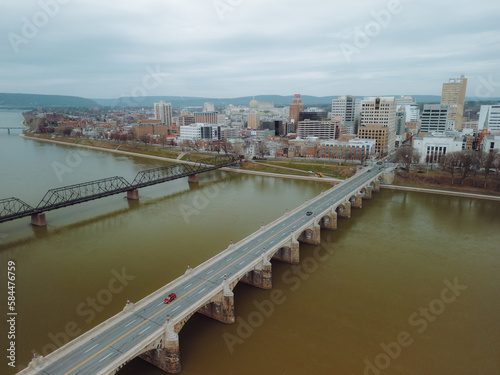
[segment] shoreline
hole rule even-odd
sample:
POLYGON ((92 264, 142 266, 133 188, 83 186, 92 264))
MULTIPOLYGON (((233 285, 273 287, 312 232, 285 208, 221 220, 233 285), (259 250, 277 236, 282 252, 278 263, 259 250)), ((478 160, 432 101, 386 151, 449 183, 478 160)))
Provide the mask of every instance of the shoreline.
MULTIPOLYGON (((89 149, 98 151, 102 151, 131 156, 178 163, 193 164, 195 163, 181 160, 151 155, 141 154, 127 151, 123 151, 116 149, 110 149, 93 146, 69 143, 48 139, 33 137, 28 137, 23 134, 19 134, 19 136, 25 139, 30 139, 62 145, 89 149)), ((427 188, 420 188, 392 185, 382 185, 381 183, 380 187, 385 189, 406 191, 421 192, 431 194, 454 196, 489 200, 500 201, 500 196, 452 191, 427 188)), ((230 172, 281 178, 305 180, 328 183, 334 185, 342 181, 338 179, 326 179, 317 177, 301 176, 264 172, 245 170, 224 167, 219 170, 230 172)))

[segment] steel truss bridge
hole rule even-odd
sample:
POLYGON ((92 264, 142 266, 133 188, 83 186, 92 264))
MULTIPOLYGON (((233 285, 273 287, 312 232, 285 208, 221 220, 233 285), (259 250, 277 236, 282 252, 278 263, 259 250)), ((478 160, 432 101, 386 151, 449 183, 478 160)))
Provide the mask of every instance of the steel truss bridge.
POLYGON ((38 205, 34 207, 15 197, 0 199, 0 223, 13 220, 48 211, 118 194, 157 184, 214 170, 224 167, 233 165, 238 161, 232 155, 219 155, 204 159, 187 164, 178 164, 139 171, 131 184, 125 178, 117 176, 52 189, 48 190, 38 205))

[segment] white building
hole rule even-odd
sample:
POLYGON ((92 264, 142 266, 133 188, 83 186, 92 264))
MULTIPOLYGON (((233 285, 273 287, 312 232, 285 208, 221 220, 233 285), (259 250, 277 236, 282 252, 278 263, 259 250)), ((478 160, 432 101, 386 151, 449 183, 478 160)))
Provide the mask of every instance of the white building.
POLYGON ((334 119, 339 116, 343 125, 343 132, 346 134, 357 134, 357 128, 358 128, 361 115, 361 100, 350 95, 346 95, 332 100, 332 107, 331 118, 334 119))
POLYGON ((303 121, 299 121, 298 126, 297 133, 300 138, 315 137, 326 139, 335 139, 339 137, 340 129, 340 122, 333 120, 309 120, 307 119, 303 121))
POLYGON ((219 125, 198 123, 193 124, 184 126, 180 126, 180 136, 179 140, 216 140, 221 140, 222 138, 221 126, 219 125))
POLYGON ((155 116, 156 120, 160 120, 162 124, 165 124, 169 126, 172 126, 172 107, 171 103, 165 103, 164 101, 160 101, 160 103, 154 103, 155 116))
POLYGON ((495 105, 481 105, 479 114, 478 129, 479 132, 484 129, 488 129, 491 134, 500 134, 500 104, 495 105))
POLYGON ((435 104, 425 104, 423 108, 422 113, 420 119, 421 123, 420 132, 424 133, 439 132, 444 132, 452 127, 452 123, 449 118, 449 106, 445 105, 435 104))
POLYGON ((484 152, 489 152, 496 149, 500 152, 500 135, 486 135, 483 140, 481 144, 481 151, 484 152))
POLYGON ((419 151, 421 155, 419 163, 438 163, 443 155, 453 152, 462 151, 463 139, 455 132, 451 132, 447 133, 443 132, 433 132, 435 133, 430 133, 422 137, 415 137, 413 143, 413 148, 419 151))

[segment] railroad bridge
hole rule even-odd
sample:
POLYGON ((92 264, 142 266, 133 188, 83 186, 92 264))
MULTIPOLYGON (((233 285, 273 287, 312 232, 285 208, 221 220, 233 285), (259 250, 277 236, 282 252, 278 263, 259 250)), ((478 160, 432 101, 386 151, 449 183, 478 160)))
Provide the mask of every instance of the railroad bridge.
POLYGON ((373 192, 379 191, 383 167, 377 167, 369 170, 359 171, 356 175, 278 218, 237 243, 233 244, 212 258, 194 268, 188 267, 184 274, 140 301, 133 303, 128 301, 121 312, 45 357, 37 356, 21 374, 114 374, 135 357, 140 357, 168 373, 181 373, 181 362, 179 333, 191 316, 197 312, 227 324, 235 323, 233 290, 239 281, 259 288, 272 289, 272 259, 296 265, 300 262, 299 242, 320 245, 320 230, 337 230, 337 218, 350 218, 352 208, 361 208, 363 199, 371 199, 373 192), (177 293, 177 298, 168 304, 164 304, 163 299, 173 292, 177 293))

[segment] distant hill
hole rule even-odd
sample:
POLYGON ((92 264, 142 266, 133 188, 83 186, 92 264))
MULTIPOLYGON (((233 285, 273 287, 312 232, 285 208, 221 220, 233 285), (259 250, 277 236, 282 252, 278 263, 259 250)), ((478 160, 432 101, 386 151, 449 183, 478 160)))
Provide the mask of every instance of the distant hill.
POLYGON ((8 93, 0 93, 0 108, 11 108, 30 109, 40 107, 95 107, 99 105, 96 102, 92 100, 80 97, 71 96, 55 95, 22 94, 8 93))
MULTIPOLYGON (((181 108, 184 107, 202 107, 205 102, 212 102, 216 107, 221 106, 225 106, 230 104, 247 106, 254 96, 250 96, 231 98, 186 97, 180 96, 148 96, 146 97, 123 97, 116 99, 91 99, 103 106, 118 106, 129 107, 133 106, 144 107, 152 107, 157 102, 164 100, 165 102, 172 103, 173 107, 181 108)), ((273 102, 275 106, 287 106, 291 104, 294 97, 293 95, 286 96, 276 95, 258 95, 254 98, 259 102, 273 102)), ((302 102, 307 106, 316 105, 331 105, 332 100, 342 95, 325 96, 321 97, 306 95, 301 95, 302 102)), ((413 95, 419 103, 440 103, 440 96, 432 95, 413 95)), ((383 95, 386 96, 392 96, 399 97, 399 95, 383 95)), ((362 99, 366 96, 355 96, 362 99)))

